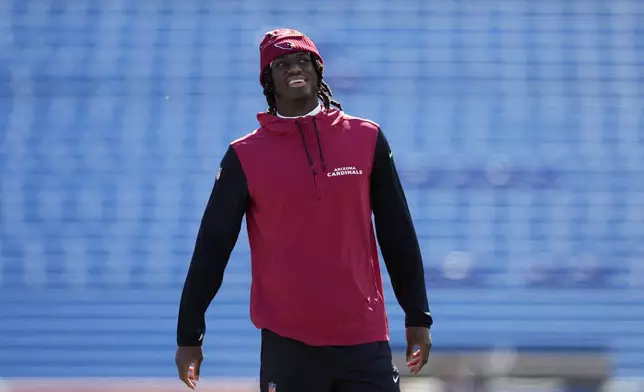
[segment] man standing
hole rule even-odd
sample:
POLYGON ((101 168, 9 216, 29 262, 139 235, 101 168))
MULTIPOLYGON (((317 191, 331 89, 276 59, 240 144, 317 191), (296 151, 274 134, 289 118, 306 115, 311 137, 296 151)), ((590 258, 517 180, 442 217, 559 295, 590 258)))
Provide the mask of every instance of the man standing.
POLYGON ((260 45, 261 68, 260 79, 269 108, 258 115, 259 129, 231 143, 221 162, 202 220, 182 295, 178 317, 176 362, 180 377, 192 389, 199 377, 205 328, 205 312, 221 285, 225 268, 239 235, 242 219, 246 215, 252 267, 251 320, 261 332, 261 391, 292 392, 392 392, 400 390, 398 370, 393 365, 377 245, 380 246, 396 297, 405 314, 408 366, 415 375, 426 364, 431 346, 429 329, 433 322, 428 306, 422 261, 416 234, 387 140, 379 126, 373 122, 345 114, 323 78, 323 60, 313 42, 300 32, 288 28, 268 32, 260 45))

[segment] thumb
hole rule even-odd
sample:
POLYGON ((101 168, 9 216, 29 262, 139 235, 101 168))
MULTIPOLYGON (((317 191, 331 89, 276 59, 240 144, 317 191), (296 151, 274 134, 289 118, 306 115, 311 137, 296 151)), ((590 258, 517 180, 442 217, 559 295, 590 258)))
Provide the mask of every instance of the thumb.
POLYGON ((412 357, 414 348, 415 347, 414 342, 409 339, 407 340, 406 357, 406 361, 410 361, 412 357))

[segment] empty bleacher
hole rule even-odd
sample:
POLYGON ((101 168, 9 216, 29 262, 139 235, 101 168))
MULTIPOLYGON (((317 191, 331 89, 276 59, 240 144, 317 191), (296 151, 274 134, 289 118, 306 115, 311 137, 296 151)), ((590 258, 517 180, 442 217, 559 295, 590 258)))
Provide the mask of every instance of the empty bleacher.
MULTIPOLYGON (((403 1, 367 0, 312 2, 246 0, 242 1, 8 0, 0 3, 0 326, 0 377, 174 377, 175 328, 179 297, 201 215, 226 144, 256 128, 255 114, 266 108, 258 78, 258 44, 265 30, 287 26, 303 30, 317 42, 326 62, 328 82, 348 113, 380 122, 392 145, 422 243, 430 302, 436 321, 433 335, 436 350, 523 345, 601 346, 612 352, 615 376, 641 376, 644 366, 644 124, 642 118, 642 63, 644 59, 644 4, 639 0, 595 0, 403 1)), ((220 293, 209 310, 204 376, 256 376, 259 358, 259 336, 248 318, 250 268, 247 236, 241 233, 220 293)), ((393 346, 401 346, 404 338, 402 317, 385 275, 393 346)))

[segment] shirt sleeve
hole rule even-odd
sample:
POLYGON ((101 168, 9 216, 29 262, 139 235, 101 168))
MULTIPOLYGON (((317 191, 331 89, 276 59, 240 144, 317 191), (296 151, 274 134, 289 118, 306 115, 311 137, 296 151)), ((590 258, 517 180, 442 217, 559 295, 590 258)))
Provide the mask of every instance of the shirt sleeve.
POLYGON ((246 178, 235 150, 230 145, 223 158, 202 218, 188 272, 184 284, 179 307, 177 331, 177 345, 182 346, 202 346, 205 331, 205 313, 222 284, 224 272, 239 235, 243 218, 250 198, 246 178))
POLYGON ((405 314, 405 326, 419 326, 429 328, 434 322, 429 310, 422 257, 416 233, 403 189, 394 162, 392 153, 388 142, 383 132, 379 130, 375 149, 375 153, 371 176, 371 198, 377 238, 386 267, 390 276, 393 289, 397 299, 405 314))

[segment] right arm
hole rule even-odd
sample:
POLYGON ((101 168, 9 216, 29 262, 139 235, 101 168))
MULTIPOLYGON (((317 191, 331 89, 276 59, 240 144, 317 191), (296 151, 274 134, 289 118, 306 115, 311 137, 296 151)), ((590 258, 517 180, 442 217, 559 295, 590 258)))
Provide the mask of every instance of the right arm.
POLYGON ((250 198, 245 175, 235 150, 230 145, 221 162, 220 169, 203 215, 197 237, 190 265, 184 285, 180 303, 177 328, 177 346, 201 346, 205 333, 205 313, 222 284, 225 269, 240 232, 242 221, 250 198))

